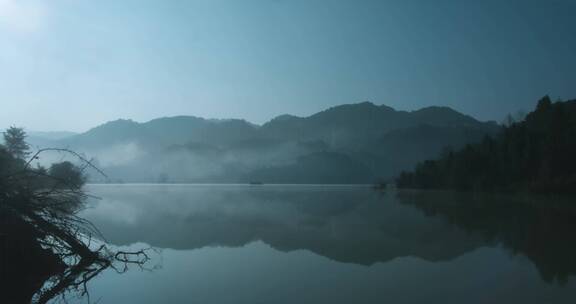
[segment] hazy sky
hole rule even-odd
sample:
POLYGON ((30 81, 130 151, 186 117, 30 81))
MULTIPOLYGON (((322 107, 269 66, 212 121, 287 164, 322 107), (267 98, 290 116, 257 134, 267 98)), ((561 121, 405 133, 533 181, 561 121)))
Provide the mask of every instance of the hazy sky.
POLYGON ((500 119, 507 113, 521 109, 530 110, 541 95, 549 94, 553 97, 576 98, 576 0, 411 1, 305 0, 0 0, 0 126, 17 125, 33 130, 63 130, 82 131, 106 121, 121 118, 143 121, 162 116, 191 115, 214 118, 243 118, 259 123, 283 113, 307 115, 330 106, 367 100, 401 109, 409 110, 431 105, 446 105, 481 119, 500 119))

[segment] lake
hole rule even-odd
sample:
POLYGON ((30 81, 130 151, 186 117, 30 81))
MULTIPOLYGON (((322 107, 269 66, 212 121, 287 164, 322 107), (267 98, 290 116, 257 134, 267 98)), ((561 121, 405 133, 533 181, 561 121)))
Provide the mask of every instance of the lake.
MULTIPOLYGON (((91 201, 82 215, 94 223, 112 246, 132 249, 154 247, 147 270, 132 269, 122 275, 108 269, 89 283, 90 299, 102 303, 503 303, 576 303, 576 211, 562 205, 538 203, 528 199, 437 192, 395 191, 378 192, 365 186, 235 185, 90 185, 86 190, 102 199, 91 201)), ((87 299, 68 299, 84 304, 87 299)))

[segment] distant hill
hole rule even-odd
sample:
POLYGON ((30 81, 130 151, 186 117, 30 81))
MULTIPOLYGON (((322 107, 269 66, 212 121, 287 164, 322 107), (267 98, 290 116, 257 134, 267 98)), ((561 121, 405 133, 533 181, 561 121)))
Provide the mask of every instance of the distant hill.
POLYGON ((27 141, 32 147, 41 146, 47 146, 55 141, 64 139, 72 136, 77 135, 77 133, 64 131, 41 132, 39 131, 27 131, 27 141))
MULTIPOLYGON (((438 159, 425 161, 419 164, 413 172, 404 172, 396 180, 400 187, 471 190, 508 191, 565 192, 576 193, 576 100, 563 102, 552 102, 548 96, 539 101, 535 110, 527 115, 525 119, 517 122, 511 121, 496 136, 484 138, 480 143, 466 145, 463 149, 447 151, 438 159)), ((403 141, 406 136, 399 136, 403 141)))
POLYGON ((126 120, 111 121, 83 133, 50 142, 52 146, 67 147, 84 153, 96 159, 99 165, 115 179, 127 181, 216 182, 245 182, 255 179, 271 183, 367 183, 390 178, 402 170, 409 168, 419 161, 438 155, 445 146, 460 147, 468 143, 479 141, 485 134, 494 134, 499 128, 495 122, 482 122, 447 107, 430 107, 411 112, 399 111, 389 107, 368 102, 333 107, 307 117, 281 115, 260 126, 238 119, 216 120, 187 116, 161 118, 142 123, 126 120))
POLYGON ((384 105, 378 106, 368 102, 346 105, 334 107, 305 118, 290 116, 282 116, 272 120, 262 126, 262 133, 273 138, 297 138, 301 140, 322 140, 334 148, 349 148, 359 144, 371 144, 388 132, 395 130, 423 125, 461 128, 463 127, 482 130, 493 131, 496 127, 496 123, 484 123, 445 107, 431 107, 412 112, 398 111, 384 105))
POLYGON ((111 145, 128 142, 134 142, 149 148, 194 142, 212 144, 220 144, 250 138, 256 130, 255 126, 243 120, 210 120, 189 116, 172 117, 155 119, 145 123, 138 123, 131 120, 121 120, 112 121, 96 127, 82 134, 64 139, 59 143, 73 147, 86 148, 99 148, 111 145))

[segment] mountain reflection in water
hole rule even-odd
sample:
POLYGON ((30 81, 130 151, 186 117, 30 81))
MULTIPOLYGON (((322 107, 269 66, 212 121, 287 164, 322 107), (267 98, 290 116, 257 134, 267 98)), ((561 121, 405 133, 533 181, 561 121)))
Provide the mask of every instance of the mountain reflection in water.
POLYGON ((238 247, 259 240, 280 251, 308 250, 336 261, 366 265, 390 260, 402 256, 414 256, 433 261, 450 259, 483 245, 482 237, 470 238, 465 232, 447 225, 442 219, 424 218, 420 211, 397 204, 391 196, 383 199, 380 193, 357 187, 276 187, 272 186, 249 188, 240 186, 224 187, 184 187, 168 188, 160 186, 143 187, 128 191, 124 186, 99 188, 97 194, 105 198, 96 208, 86 212, 86 216, 97 224, 110 243, 121 245, 143 242, 159 248, 194 249, 209 246, 238 247))
POLYGON ((530 204, 509 199, 437 192, 403 192, 381 193, 360 187, 312 186, 273 186, 257 187, 235 186, 135 185, 101 186, 94 185, 90 190, 103 198, 83 214, 98 226, 109 242, 115 245, 126 245, 141 242, 160 248, 187 250, 214 246, 239 247, 259 240, 282 252, 303 249, 339 262, 369 265, 379 262, 384 263, 400 257, 415 257, 428 261, 449 261, 481 247, 503 246, 512 254, 520 254, 528 257, 540 272, 542 278, 548 282, 565 283, 576 271, 576 215, 573 208, 554 207, 544 204, 530 204))
POLYGON ((564 285, 572 275, 576 274, 576 207, 570 199, 547 198, 513 197, 493 195, 474 195, 462 193, 444 192, 411 192, 407 191, 398 193, 398 200, 404 204, 414 206, 432 218, 440 218, 472 236, 480 236, 485 246, 500 244, 512 254, 516 255, 520 254, 529 258, 538 269, 542 278, 547 282, 555 282, 564 285))
MULTIPOLYGON (((234 300, 226 301, 210 297, 203 300, 218 303, 254 303, 280 300, 271 297, 269 289, 276 293, 287 292, 285 302, 377 302, 385 300, 378 290, 385 291, 387 300, 406 303, 420 303, 423 297, 435 296, 435 300, 455 299, 453 303, 468 299, 470 290, 485 293, 473 303, 496 300, 532 303, 576 300, 576 289, 570 277, 576 273, 576 216, 572 208, 487 196, 434 192, 401 191, 381 193, 363 186, 282 186, 268 185, 260 187, 224 185, 94 185, 89 188, 90 192, 103 198, 84 212, 84 216, 98 226, 109 243, 120 247, 142 242, 164 250, 165 268, 146 276, 146 280, 125 283, 155 287, 133 287, 142 290, 158 288, 158 283, 147 282, 157 276, 170 292, 186 294, 186 290, 198 297, 204 291, 215 295, 217 288, 227 288, 234 300), (272 278, 262 279, 240 291, 230 280, 241 272, 236 268, 242 268, 241 258, 254 259, 251 270, 244 270, 255 278, 270 270, 272 278), (367 289, 366 299, 344 297, 344 290, 367 289), (300 293, 289 293, 290 287, 283 284, 303 284, 308 288, 300 293), (172 283, 184 276, 196 280, 194 284, 172 283), (201 284, 197 277, 212 278, 222 274, 220 281, 207 281, 201 284), (284 281, 280 286, 266 287, 272 280, 284 281), (406 291, 406 285, 416 288, 421 294, 406 291), (289 273, 299 267, 303 267, 291 280, 289 273), (330 266, 315 257, 324 257, 332 261, 330 266), (339 279, 330 284, 323 275, 339 279), (359 273, 335 275, 352 269, 359 273), (316 259, 310 265, 299 259, 316 259), (345 284, 346 288, 336 293, 339 284, 345 284), (275 260, 270 266, 264 266, 267 260, 275 260), (283 264, 290 269, 277 270, 283 264), (291 266, 290 259, 300 260, 291 266), (285 254, 284 258, 269 250, 285 254)), ((118 286, 117 280, 104 274, 94 285, 94 293, 107 295, 102 286, 118 286)), ((173 302, 189 303, 186 299, 173 295, 173 302)), ((125 275, 136 277, 132 272, 125 275)))

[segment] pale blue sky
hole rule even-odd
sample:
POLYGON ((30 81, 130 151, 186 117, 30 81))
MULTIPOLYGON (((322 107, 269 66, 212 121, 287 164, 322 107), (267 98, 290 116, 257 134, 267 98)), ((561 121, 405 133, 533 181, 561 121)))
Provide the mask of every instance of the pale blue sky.
POLYGON ((17 125, 33 130, 63 130, 82 131, 109 120, 125 118, 143 121, 163 116, 193 115, 211 118, 241 118, 260 123, 280 114, 308 115, 330 106, 367 100, 406 110, 432 105, 446 105, 484 120, 500 120, 506 113, 531 109, 540 95, 549 94, 553 97, 576 98, 576 1, 566 0, 413 1, 309 0, 35 0, 0 0, 0 126, 17 125))

